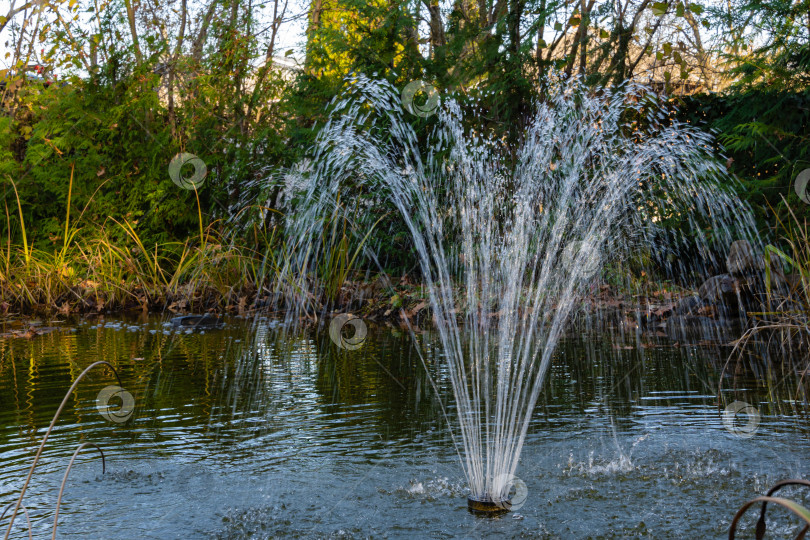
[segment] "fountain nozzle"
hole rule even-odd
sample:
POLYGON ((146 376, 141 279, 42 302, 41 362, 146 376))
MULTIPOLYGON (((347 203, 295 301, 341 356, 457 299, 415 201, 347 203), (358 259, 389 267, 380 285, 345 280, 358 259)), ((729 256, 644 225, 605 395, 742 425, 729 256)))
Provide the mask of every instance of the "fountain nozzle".
POLYGON ((512 504, 510 499, 495 501, 488 497, 482 498, 477 498, 470 496, 468 498, 468 510, 473 514, 493 516, 505 513, 511 510, 512 504))

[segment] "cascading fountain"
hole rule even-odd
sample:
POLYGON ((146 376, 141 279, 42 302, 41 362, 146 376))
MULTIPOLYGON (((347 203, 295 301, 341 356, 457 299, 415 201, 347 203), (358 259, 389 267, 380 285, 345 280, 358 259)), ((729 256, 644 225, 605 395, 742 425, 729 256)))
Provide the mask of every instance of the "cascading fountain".
POLYGON ((377 219, 386 204, 395 206, 412 237, 454 393, 458 432, 463 448, 459 453, 470 491, 469 505, 472 510, 497 511, 510 509, 509 494, 531 418, 558 340, 584 288, 605 263, 643 251, 653 259, 664 261, 690 243, 707 261, 713 257, 705 230, 721 245, 729 245, 735 236, 754 238, 751 213, 728 189, 732 182, 723 165, 711 155, 712 136, 673 120, 665 102, 636 85, 594 91, 577 80, 549 80, 550 93, 527 124, 521 145, 512 153, 503 152, 503 144, 470 129, 476 118, 451 99, 444 99, 427 140, 419 140, 396 89, 390 84, 355 75, 347 80, 346 91, 332 103, 330 117, 319 133, 310 161, 287 172, 288 187, 299 192, 297 210, 288 223, 292 247, 285 272, 289 294, 295 294, 303 311, 320 286, 315 277, 324 240, 325 219, 339 207, 354 221, 377 219), (685 228, 663 231, 663 221, 679 219, 685 228))

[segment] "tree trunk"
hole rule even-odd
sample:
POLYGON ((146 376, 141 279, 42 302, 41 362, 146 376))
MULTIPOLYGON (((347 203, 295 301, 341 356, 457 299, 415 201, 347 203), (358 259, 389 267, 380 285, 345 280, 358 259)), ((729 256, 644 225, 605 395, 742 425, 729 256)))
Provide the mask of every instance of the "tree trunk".
POLYGON ((430 19, 430 35, 431 55, 435 58, 436 51, 445 44, 445 38, 442 18, 439 6, 439 0, 423 0, 428 10, 430 19))
POLYGON ((172 139, 176 139, 177 135, 177 126, 174 95, 174 85, 176 69, 176 63, 182 50, 182 45, 184 41, 187 17, 187 0, 181 0, 181 24, 175 48, 169 62, 168 85, 167 83, 168 116, 172 139))
POLYGON ((142 64, 143 59, 141 50, 139 44, 138 35, 136 26, 135 13, 136 8, 133 4, 132 0, 124 0, 127 16, 129 26, 133 43, 134 53, 135 51, 136 62, 138 65, 142 64))
POLYGON ((582 57, 580 63, 584 71, 584 62, 586 61, 583 54, 587 51, 584 46, 584 40, 587 39, 586 30, 586 15, 593 7, 595 0, 590 0, 589 4, 585 4, 585 0, 581 0, 580 13, 580 22, 571 47, 570 58, 565 69, 565 74, 568 78, 572 73, 577 56, 578 48, 582 57))
POLYGON ((581 29, 580 36, 580 59, 579 74, 584 75, 585 74, 587 58, 587 43, 588 37, 587 33, 589 13, 589 9, 586 5, 586 0, 581 0, 581 18, 580 25, 581 29))
POLYGON ((309 22, 306 34, 307 34, 307 41, 305 63, 307 72, 309 72, 312 59, 312 53, 313 43, 320 26, 323 9, 323 0, 312 0, 309 16, 309 22))
POLYGON ((541 0, 540 5, 540 19, 538 23, 538 31, 536 53, 535 58, 538 78, 542 78, 544 73, 543 50, 542 44, 544 43, 544 33, 546 22, 546 4, 547 0, 541 0))

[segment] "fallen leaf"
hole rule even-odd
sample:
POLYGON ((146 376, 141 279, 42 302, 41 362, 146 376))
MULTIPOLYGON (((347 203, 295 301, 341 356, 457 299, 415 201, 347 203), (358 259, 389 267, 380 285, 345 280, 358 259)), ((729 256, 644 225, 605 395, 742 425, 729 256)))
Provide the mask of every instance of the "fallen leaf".
POLYGON ((655 315, 659 317, 663 316, 665 314, 670 312, 674 309, 675 305, 676 304, 673 303, 666 305, 655 311, 654 312, 655 315))

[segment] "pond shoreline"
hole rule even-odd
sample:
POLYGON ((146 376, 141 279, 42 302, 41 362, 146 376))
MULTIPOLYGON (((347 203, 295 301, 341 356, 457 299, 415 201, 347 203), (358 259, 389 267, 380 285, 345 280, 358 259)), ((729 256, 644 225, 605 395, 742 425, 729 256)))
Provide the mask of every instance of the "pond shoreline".
MULTIPOLYGON (((677 342, 691 342, 702 334, 713 334, 712 343, 725 345, 741 337, 744 322, 724 317, 722 311, 697 301, 697 290, 677 289, 668 285, 651 282, 640 288, 649 292, 630 292, 605 284, 594 284, 581 295, 571 319, 569 327, 586 317, 598 321, 600 326, 608 326, 653 337, 668 337, 677 342)), ((134 302, 119 304, 95 303, 92 298, 70 304, 39 306, 35 310, 14 309, 6 302, 0 303, 0 314, 6 322, 13 322, 15 328, 0 337, 29 339, 57 329, 50 321, 78 316, 83 319, 132 314, 166 315, 175 318, 188 315, 248 318, 258 316, 283 319, 293 310, 280 293, 267 293, 257 298, 256 292, 228 295, 237 298, 236 302, 210 291, 207 295, 194 298, 170 297, 162 302, 134 302)), ((317 312, 311 312, 298 322, 306 326, 344 314, 359 318, 370 323, 405 329, 412 328, 416 333, 433 326, 430 302, 424 287, 404 279, 397 286, 382 286, 382 278, 372 282, 347 282, 341 289, 336 301, 326 308, 321 303, 317 312)), ((463 301, 459 301, 458 324, 464 324, 463 301)), ((494 312, 489 315, 496 320, 501 314, 494 312)), ((459 288, 457 296, 463 299, 463 291, 459 288)))

